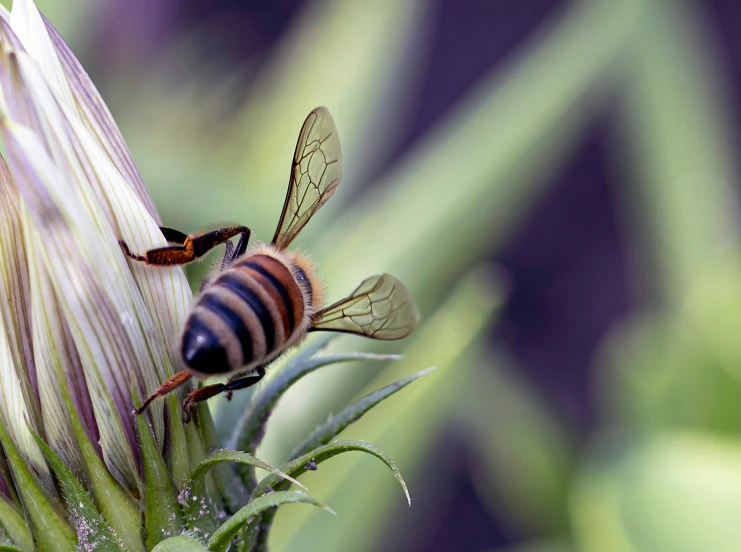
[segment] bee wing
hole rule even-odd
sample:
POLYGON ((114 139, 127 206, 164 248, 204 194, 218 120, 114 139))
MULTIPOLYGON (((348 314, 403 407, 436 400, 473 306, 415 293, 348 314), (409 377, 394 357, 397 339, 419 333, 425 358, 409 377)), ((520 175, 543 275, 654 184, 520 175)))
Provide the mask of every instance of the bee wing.
POLYGON ((346 298, 318 312, 314 316, 310 331, 332 331, 356 334, 380 340, 395 340, 408 336, 414 329, 419 319, 418 311, 408 290, 400 281, 388 274, 367 278, 346 298))
POLYGON ((287 247, 324 203, 330 198, 339 184, 342 176, 341 151, 338 134, 332 117, 326 108, 320 107, 310 113, 304 123, 300 132, 292 164, 289 186, 282 213, 272 242, 279 250, 287 247))

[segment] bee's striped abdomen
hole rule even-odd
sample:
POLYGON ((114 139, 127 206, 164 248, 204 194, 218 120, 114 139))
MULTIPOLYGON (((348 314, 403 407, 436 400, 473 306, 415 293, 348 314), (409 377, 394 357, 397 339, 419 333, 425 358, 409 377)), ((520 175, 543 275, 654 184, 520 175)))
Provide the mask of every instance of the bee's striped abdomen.
POLYGON ((269 256, 257 254, 247 256, 221 273, 200 295, 186 324, 182 340, 182 354, 187 365, 198 372, 209 374, 225 373, 244 367, 254 367, 284 349, 301 322, 305 309, 303 296, 289 269, 281 262, 269 256))

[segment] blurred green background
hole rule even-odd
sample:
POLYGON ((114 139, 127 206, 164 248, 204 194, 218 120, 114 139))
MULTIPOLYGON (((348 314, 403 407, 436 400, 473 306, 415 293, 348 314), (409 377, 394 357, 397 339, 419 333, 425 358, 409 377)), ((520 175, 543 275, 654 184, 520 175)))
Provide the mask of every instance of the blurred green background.
MULTIPOLYGON (((277 464, 316 425, 356 396, 432 365, 438 369, 371 412, 342 436, 369 440, 393 457, 410 485, 412 508, 384 467, 372 458, 341 456, 304 477, 310 492, 340 513, 337 518, 295 505, 280 510, 270 542, 274 550, 573 552, 741 551, 741 266, 738 242, 736 137, 741 103, 740 5, 733 1, 627 0, 395 1, 307 0, 259 1, 38 0, 38 5, 63 34, 99 86, 123 132, 167 225, 189 231, 221 221, 248 224, 259 239, 270 239, 283 201, 291 155, 302 119, 314 106, 328 105, 337 123, 344 150, 345 176, 342 186, 297 242, 319 265, 333 301, 370 274, 388 270, 406 282, 420 305, 424 321, 413 338, 383 347, 406 357, 384 366, 359 364, 330 367, 308 378, 282 400, 259 456, 277 464)), ((250 394, 237 392, 232 402, 213 400, 216 419, 226 433, 250 394)), ((348 349, 378 347, 357 338, 341 338, 332 346, 348 349)), ((208 261, 189 272, 196 290, 208 261)))

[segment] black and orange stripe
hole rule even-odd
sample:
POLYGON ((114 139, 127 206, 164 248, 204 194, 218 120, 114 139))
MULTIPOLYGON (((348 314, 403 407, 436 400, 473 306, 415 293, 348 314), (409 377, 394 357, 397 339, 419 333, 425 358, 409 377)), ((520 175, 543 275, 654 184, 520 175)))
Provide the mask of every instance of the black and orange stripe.
POLYGON ((204 374, 218 374, 232 372, 242 368, 248 370, 276 356, 292 342, 297 332, 301 331, 306 310, 305 299, 300 286, 306 287, 303 282, 298 283, 294 274, 284 262, 268 255, 257 254, 246 256, 222 272, 199 296, 187 321, 182 335, 181 348, 184 361, 192 369, 204 374))

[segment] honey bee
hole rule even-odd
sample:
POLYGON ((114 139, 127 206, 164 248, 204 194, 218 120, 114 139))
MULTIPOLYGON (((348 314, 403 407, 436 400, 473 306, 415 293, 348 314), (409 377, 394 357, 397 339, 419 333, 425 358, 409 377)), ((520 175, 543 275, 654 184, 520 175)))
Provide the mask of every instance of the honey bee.
POLYGON ((291 347, 297 345, 312 331, 344 332, 382 340, 394 340, 409 336, 418 322, 418 312, 409 292, 400 281, 387 273, 367 278, 347 297, 325 307, 322 284, 311 261, 303 254, 286 249, 320 208, 334 193, 342 178, 341 151, 337 130, 328 109, 320 107, 310 113, 302 126, 292 162, 288 191, 276 231, 270 244, 258 243, 248 248, 251 230, 244 226, 231 226, 192 236, 163 226, 160 230, 171 245, 147 251, 144 255, 133 254, 124 242, 120 242, 123 251, 129 258, 154 266, 171 266, 185 264, 195 260, 223 242, 227 247, 219 273, 202 285, 180 335, 180 354, 186 369, 176 373, 151 394, 135 412, 141 415, 152 401, 171 392, 194 376, 203 379, 216 375, 230 375, 227 382, 202 387, 190 393, 183 402, 184 421, 190 421, 189 409, 196 403, 220 394, 250 387, 264 377, 266 366, 291 347), (229 239, 239 236, 236 247, 229 239))

